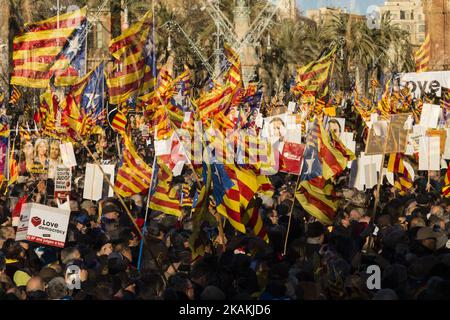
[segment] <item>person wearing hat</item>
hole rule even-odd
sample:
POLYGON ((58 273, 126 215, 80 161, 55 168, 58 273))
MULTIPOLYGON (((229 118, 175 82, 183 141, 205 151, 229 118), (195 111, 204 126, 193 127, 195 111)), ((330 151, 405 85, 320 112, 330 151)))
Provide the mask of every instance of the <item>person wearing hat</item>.
POLYGON ((417 232, 416 236, 416 240, 419 245, 415 247, 415 252, 419 256, 429 255, 436 251, 437 247, 437 242, 444 234, 441 232, 435 232, 432 228, 428 227, 421 227, 417 232))
POLYGON ((21 270, 17 270, 14 275, 13 280, 17 287, 19 287, 26 286, 28 282, 31 278, 29 274, 21 270))

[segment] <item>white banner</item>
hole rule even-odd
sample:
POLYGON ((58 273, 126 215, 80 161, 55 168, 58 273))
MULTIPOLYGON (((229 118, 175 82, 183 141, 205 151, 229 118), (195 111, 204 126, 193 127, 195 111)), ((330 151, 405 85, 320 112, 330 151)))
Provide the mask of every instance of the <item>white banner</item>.
POLYGON ((450 85, 450 71, 443 71, 439 72, 432 72, 410 73, 405 73, 400 76, 400 84, 402 87, 407 86, 411 91, 415 98, 423 97, 426 93, 430 93, 435 92, 438 98, 441 96, 441 87, 446 87, 447 89, 450 85))

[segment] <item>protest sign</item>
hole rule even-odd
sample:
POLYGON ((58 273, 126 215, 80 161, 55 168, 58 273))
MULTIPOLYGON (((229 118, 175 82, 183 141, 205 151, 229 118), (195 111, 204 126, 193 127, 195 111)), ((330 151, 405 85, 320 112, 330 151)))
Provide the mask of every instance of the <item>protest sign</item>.
POLYGON ((305 145, 296 143, 286 142, 285 141, 283 149, 280 155, 279 166, 279 171, 284 172, 290 173, 298 175, 300 171, 300 167, 302 162, 304 153, 305 145))
POLYGON ((425 136, 420 138, 419 145, 419 171, 435 171, 440 170, 440 137, 431 137, 425 136))
POLYGON ((422 110, 420 121, 420 125, 423 127, 428 128, 436 128, 438 124, 439 116, 440 118, 441 109, 439 105, 425 104, 424 103, 422 110))
POLYGON ((262 138, 268 138, 271 143, 274 143, 278 141, 283 141, 285 137, 287 128, 288 118, 288 114, 284 114, 276 116, 268 117, 264 119, 264 124, 262 132, 262 138))
POLYGON ((426 133, 426 136, 431 137, 438 137, 440 140, 440 153, 441 155, 444 154, 447 135, 447 131, 442 129, 443 130, 432 129, 428 129, 426 133))
POLYGON ((408 124, 411 118, 411 114, 396 114, 394 115, 390 115, 388 121, 380 121, 373 123, 372 127, 369 132, 365 153, 367 155, 401 153, 405 153, 408 139, 408 134, 409 130, 404 128, 409 128, 408 124))
POLYGON ((446 138, 444 150, 443 159, 449 160, 450 158, 450 128, 447 128, 446 131, 446 138))
MULTIPOLYGON (((102 172, 97 164, 86 164, 85 182, 84 187, 83 198, 86 199, 96 201, 100 200, 102 198, 111 197, 114 195, 114 191, 104 178, 102 172)), ((114 165, 102 165, 101 167, 113 185, 114 185, 114 165)))
POLYGON ((65 166, 57 166, 56 173, 54 194, 55 192, 55 198, 64 199, 70 194, 71 190, 71 183, 72 175, 71 168, 69 168, 65 166))
POLYGON ((63 163, 65 166, 70 168, 76 166, 77 164, 72 143, 68 143, 64 144, 60 144, 60 150, 61 156, 63 163))
POLYGON ((297 105, 295 102, 289 102, 288 107, 288 113, 292 113, 290 114, 294 113, 297 105))
POLYGON ((52 207, 49 207, 34 203, 27 203, 22 206, 20 221, 16 235, 16 241, 24 241, 24 240, 54 247, 63 248, 65 244, 70 215, 70 210, 66 210, 52 207))
POLYGON ((72 178, 71 168, 70 168, 63 166, 58 166, 56 171, 55 186, 55 192, 60 191, 71 191, 71 176, 72 178))
POLYGON ((166 140, 156 140, 154 141, 155 149, 155 156, 171 155, 169 154, 171 154, 172 140, 173 139, 170 139, 166 140))
POLYGON ((415 98, 424 97, 425 94, 436 94, 437 97, 441 97, 441 87, 448 85, 450 77, 450 71, 441 71, 437 72, 431 72, 409 73, 402 74, 400 77, 400 85, 403 87, 408 87, 415 98))

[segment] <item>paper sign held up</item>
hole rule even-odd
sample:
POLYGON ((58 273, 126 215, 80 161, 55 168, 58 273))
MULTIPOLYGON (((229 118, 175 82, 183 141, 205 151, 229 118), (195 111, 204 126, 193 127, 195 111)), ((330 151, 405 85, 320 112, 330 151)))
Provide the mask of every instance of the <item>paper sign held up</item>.
POLYGON ((65 166, 70 168, 76 166, 77 164, 72 143, 68 143, 64 144, 60 144, 60 150, 61 156, 63 163, 65 166))
MULTIPOLYGON (((86 164, 85 182, 84 187, 83 198, 90 200, 97 201, 105 197, 112 197, 114 194, 114 190, 109 186, 108 182, 104 178, 102 173, 98 165, 94 164, 86 164)), ((114 185, 114 165, 102 165, 102 169, 108 177, 112 184, 114 185)))
POLYGON ((289 113, 293 113, 295 112, 296 104, 295 102, 289 102, 288 107, 288 111, 289 113))
POLYGON ((366 146, 366 150, 365 154, 368 155, 398 153, 405 153, 408 139, 408 134, 409 130, 405 130, 405 127, 408 127, 408 123, 410 119, 411 114, 397 114, 389 116, 389 122, 385 124, 383 121, 379 121, 373 124, 370 130, 366 146))
POLYGON ((446 142, 447 135, 447 131, 444 129, 440 130, 436 129, 428 129, 426 133, 426 136, 431 137, 438 137, 440 140, 440 153, 444 155, 446 142))
POLYGON ((429 137, 425 136, 420 138, 419 147, 419 171, 436 171, 440 170, 440 137, 429 137))
POLYGON ((157 156, 170 155, 171 153, 172 140, 170 139, 168 140, 160 140, 154 141, 155 149, 155 155, 157 156))
POLYGON ((24 240, 48 246, 63 248, 65 244, 70 215, 70 210, 66 210, 58 208, 49 207, 34 203, 27 203, 22 206, 20 221, 16 235, 16 241, 24 241, 24 240))
POLYGON ((425 104, 424 103, 422 110, 420 121, 420 125, 423 127, 428 128, 436 128, 438 124, 439 117, 441 112, 441 109, 439 105, 425 104))

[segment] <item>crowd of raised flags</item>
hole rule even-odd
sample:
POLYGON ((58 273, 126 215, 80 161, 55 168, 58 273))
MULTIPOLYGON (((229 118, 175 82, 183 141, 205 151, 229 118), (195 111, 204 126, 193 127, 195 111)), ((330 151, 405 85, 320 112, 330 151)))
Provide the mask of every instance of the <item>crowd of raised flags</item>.
MULTIPOLYGON (((191 247, 196 254, 202 253, 198 240, 201 236, 202 224, 207 220, 208 212, 215 211, 241 233, 251 232, 264 240, 269 241, 258 211, 262 201, 256 195, 272 196, 273 190, 268 173, 273 165, 269 159, 274 152, 270 145, 261 153, 259 145, 264 143, 256 127, 248 127, 249 120, 242 107, 247 104, 258 110, 261 105, 261 95, 256 84, 245 86, 242 80, 239 55, 225 44, 224 53, 229 66, 221 81, 213 81, 210 90, 202 90, 199 97, 193 97, 192 71, 187 68, 176 77, 168 64, 156 70, 152 15, 148 13, 111 42, 109 49, 113 62, 112 72, 108 72, 105 67, 106 61, 101 62, 90 71, 85 70, 86 56, 85 40, 88 26, 85 8, 59 16, 58 24, 55 17, 28 25, 14 40, 10 104, 16 104, 21 98, 21 87, 43 89, 39 106, 33 115, 41 136, 76 143, 80 143, 107 130, 108 125, 119 135, 121 142, 121 161, 115 179, 115 193, 124 198, 139 194, 149 194, 149 209, 180 217, 190 208, 195 227, 191 239, 191 247), (154 164, 147 163, 136 150, 126 117, 134 105, 142 108, 156 152, 154 164), (245 161, 222 162, 224 148, 211 148, 220 136, 230 139, 230 134, 245 161), (179 191, 173 185, 174 172, 180 163, 194 178, 194 185, 184 184, 179 191), (185 147, 185 139, 198 138, 207 152, 201 154, 201 163, 195 162, 195 151, 185 147), (237 134, 242 129, 257 133, 240 144, 237 134), (169 141, 169 151, 158 154, 157 147, 169 141), (64 87, 64 95, 58 95, 56 88, 64 87), (231 115, 234 109, 238 110, 237 116, 231 115), (182 129, 188 136, 179 135, 182 129)), ((353 99, 354 109, 367 125, 375 112, 381 117, 410 111, 418 121, 424 103, 428 97, 413 100, 410 91, 396 89, 389 80, 380 98, 374 92, 370 97, 361 96, 357 91, 351 93, 332 92, 329 85, 336 58, 336 46, 323 53, 319 59, 299 68, 291 91, 303 108, 302 133, 307 136, 296 188, 296 198, 307 212, 324 224, 331 225, 340 203, 334 189, 335 182, 356 155, 346 147, 337 135, 325 129, 324 118, 336 115, 336 108, 346 98, 353 99)), ((403 154, 390 154, 387 171, 394 173, 395 187, 403 195, 412 187, 411 174, 403 164, 403 154)), ((416 54, 417 71, 425 71, 429 60, 429 37, 416 54)), ((10 152, 9 169, 9 186, 17 180, 18 170, 14 155, 17 148, 13 142, 10 152)), ((448 110, 450 103, 450 89, 443 88, 441 107, 448 110)), ((444 196, 450 197, 450 166, 445 179, 444 196)), ((370 82, 371 91, 375 92, 381 86, 376 79, 370 82)), ((20 126, 20 136, 26 139, 30 131, 20 126)), ((8 133, 5 122, 3 131, 8 133)))

